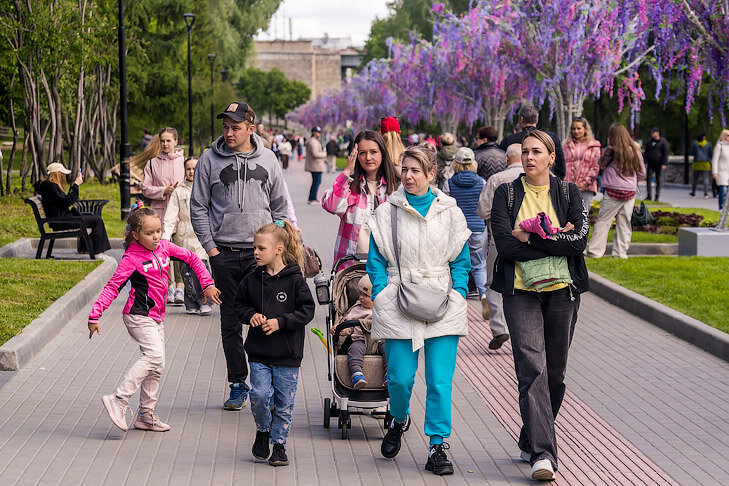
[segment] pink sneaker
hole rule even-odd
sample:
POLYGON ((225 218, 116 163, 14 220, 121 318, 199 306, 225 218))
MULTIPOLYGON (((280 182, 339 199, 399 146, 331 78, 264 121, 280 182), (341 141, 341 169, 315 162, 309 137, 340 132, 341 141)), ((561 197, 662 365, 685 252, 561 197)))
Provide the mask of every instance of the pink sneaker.
POLYGON ((114 394, 110 395, 102 396, 102 402, 112 421, 118 428, 125 432, 129 429, 126 419, 127 410, 131 414, 131 410, 127 402, 118 398, 114 394))
POLYGON ((134 424, 134 428, 144 430, 158 432, 165 432, 170 430, 170 426, 168 424, 161 422, 157 414, 152 410, 144 410, 140 409, 134 424))

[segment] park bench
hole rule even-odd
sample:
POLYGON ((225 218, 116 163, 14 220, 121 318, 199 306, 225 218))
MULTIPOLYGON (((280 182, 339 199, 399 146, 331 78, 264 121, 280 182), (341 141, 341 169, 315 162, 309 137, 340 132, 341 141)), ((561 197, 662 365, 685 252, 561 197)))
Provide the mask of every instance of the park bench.
MULTIPOLYGON (((40 260, 46 240, 49 242, 46 257, 50 259, 56 239, 73 238, 78 238, 78 244, 77 248, 79 252, 88 252, 91 260, 95 259, 94 249, 89 235, 91 230, 80 216, 69 216, 62 218, 47 218, 42 203, 41 195, 36 195, 23 200, 31 206, 40 234, 40 239, 35 257, 40 260), (45 225, 57 224, 64 224, 72 227, 67 229, 47 231, 45 225)), ((80 213, 101 215, 101 209, 109 200, 79 200, 74 204, 80 213)))

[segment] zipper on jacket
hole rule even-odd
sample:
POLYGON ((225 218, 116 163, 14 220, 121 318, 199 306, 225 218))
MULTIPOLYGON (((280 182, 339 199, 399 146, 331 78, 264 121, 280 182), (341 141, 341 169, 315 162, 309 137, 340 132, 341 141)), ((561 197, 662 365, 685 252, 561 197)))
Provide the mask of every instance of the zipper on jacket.
POLYGON ((153 251, 152 254, 156 261, 158 265, 158 267, 160 274, 160 279, 164 284, 164 281, 162 273, 162 266, 160 261, 153 251))

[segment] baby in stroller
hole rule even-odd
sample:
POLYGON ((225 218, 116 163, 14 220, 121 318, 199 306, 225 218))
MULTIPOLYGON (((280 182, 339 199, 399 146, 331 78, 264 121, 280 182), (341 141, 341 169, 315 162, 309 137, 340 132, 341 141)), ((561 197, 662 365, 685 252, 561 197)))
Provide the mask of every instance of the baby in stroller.
MULTIPOLYGON (((385 356, 384 349, 384 341, 376 341, 371 339, 370 334, 372 322, 372 311, 373 303, 371 299, 372 283, 366 274, 357 282, 357 288, 359 295, 358 301, 351 307, 340 325, 354 320, 359 321, 359 325, 342 330, 340 334, 340 340, 346 339, 347 334, 351 336, 352 342, 348 349, 347 359, 352 379, 352 387, 358 390, 367 387, 367 382, 362 371, 365 354, 385 356)), ((336 331, 337 325, 330 330, 333 335, 336 331)), ((387 364, 385 359, 385 373, 387 364)), ((386 379, 382 386, 386 386, 386 379)))

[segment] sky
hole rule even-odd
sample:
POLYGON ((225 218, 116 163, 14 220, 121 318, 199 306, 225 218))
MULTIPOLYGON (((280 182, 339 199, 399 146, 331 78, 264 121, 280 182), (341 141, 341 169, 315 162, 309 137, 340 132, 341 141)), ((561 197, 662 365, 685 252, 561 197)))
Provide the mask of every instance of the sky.
POLYGON ((361 47, 367 39, 372 21, 377 17, 382 18, 386 16, 387 12, 386 4, 388 0, 283 0, 271 23, 269 30, 257 36, 257 40, 289 39, 289 18, 292 19, 293 39, 304 38, 318 38, 328 34, 330 38, 351 36, 355 47, 361 47))

